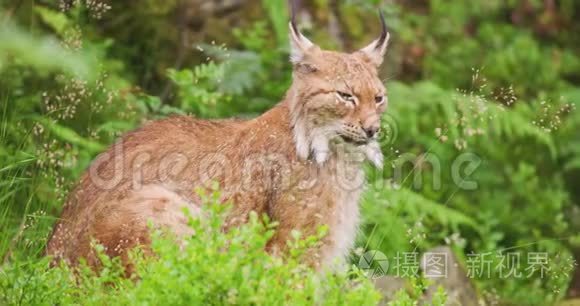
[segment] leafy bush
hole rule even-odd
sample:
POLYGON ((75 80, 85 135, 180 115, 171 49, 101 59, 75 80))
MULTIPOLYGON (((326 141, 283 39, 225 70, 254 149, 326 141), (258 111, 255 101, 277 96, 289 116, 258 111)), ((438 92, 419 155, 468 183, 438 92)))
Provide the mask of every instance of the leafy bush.
POLYGON ((283 304, 300 305, 375 305, 380 297, 369 280, 359 271, 355 269, 350 272, 320 273, 301 263, 303 250, 317 243, 319 237, 308 237, 290 242, 291 250, 290 255, 283 258, 270 256, 263 251, 275 228, 272 224, 253 214, 248 223, 224 233, 222 229, 227 206, 219 202, 219 193, 202 196, 207 203, 203 218, 189 218, 194 234, 177 243, 168 233, 156 231, 152 238, 152 247, 155 257, 146 259, 136 250, 131 256, 135 265, 135 272, 131 279, 125 278, 124 271, 118 259, 110 259, 105 254, 100 255, 103 268, 96 273, 84 265, 75 273, 65 266, 49 269, 47 259, 7 264, 0 273, 0 304, 50 305, 59 304, 94 304, 125 305, 129 304, 214 305, 279 305, 283 304))

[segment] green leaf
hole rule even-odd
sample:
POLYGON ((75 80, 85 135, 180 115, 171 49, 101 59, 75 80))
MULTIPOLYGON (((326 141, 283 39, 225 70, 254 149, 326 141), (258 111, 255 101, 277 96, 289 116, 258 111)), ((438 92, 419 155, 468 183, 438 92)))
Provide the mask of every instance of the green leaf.
POLYGON ((40 6, 35 6, 34 11, 39 15, 43 22, 53 29, 56 33, 60 35, 64 35, 65 31, 72 26, 70 21, 66 15, 60 12, 56 11, 40 6))
POLYGON ((9 66, 7 63, 16 63, 20 65, 32 67, 44 71, 62 71, 71 73, 83 79, 92 80, 96 78, 95 69, 91 68, 97 66, 94 58, 91 54, 83 53, 84 54, 73 53, 61 47, 59 43, 55 39, 48 37, 36 37, 10 24, 5 24, 0 27, 0 64, 0 73, 2 68, 9 66))
POLYGON ((267 12, 274 29, 279 45, 286 45, 287 41, 287 28, 288 16, 286 3, 285 1, 271 0, 263 0, 262 2, 267 12))
POLYGON ((84 138, 78 134, 73 130, 67 127, 60 125, 57 123, 46 118, 40 117, 36 117, 36 120, 41 123, 51 132, 57 137, 64 141, 68 142, 75 145, 85 148, 93 153, 97 153, 102 152, 105 148, 105 146, 99 143, 89 139, 84 138))

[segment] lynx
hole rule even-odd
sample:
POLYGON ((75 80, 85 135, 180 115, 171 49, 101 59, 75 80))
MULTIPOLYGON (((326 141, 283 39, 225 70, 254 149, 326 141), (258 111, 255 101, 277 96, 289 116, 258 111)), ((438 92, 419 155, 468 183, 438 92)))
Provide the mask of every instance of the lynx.
POLYGON ((178 116, 149 123, 125 135, 115 144, 95 159, 67 199, 61 217, 55 226, 45 252, 58 261, 63 260, 72 265, 78 264, 80 258, 85 258, 90 265, 97 266, 98 261, 91 242, 96 241, 104 246, 107 256, 119 256, 128 265, 127 250, 137 246, 146 250, 150 240, 150 225, 170 230, 178 237, 193 235, 184 212, 184 207, 196 217, 203 218, 202 201, 197 190, 218 183, 222 200, 232 205, 225 221, 225 229, 244 224, 252 211, 278 222, 275 234, 267 244, 267 252, 283 255, 293 230, 297 230, 305 236, 314 235, 321 226, 327 227, 327 234, 308 257, 314 267, 324 267, 345 259, 354 243, 359 221, 359 199, 364 186, 363 163, 368 160, 377 167, 382 167, 383 158, 378 142, 381 115, 387 106, 386 90, 378 76, 378 68, 382 62, 390 36, 380 13, 382 29, 381 36, 365 47, 353 53, 345 53, 323 50, 308 39, 299 31, 293 17, 289 25, 293 82, 282 101, 264 114, 251 120, 204 120, 178 116))

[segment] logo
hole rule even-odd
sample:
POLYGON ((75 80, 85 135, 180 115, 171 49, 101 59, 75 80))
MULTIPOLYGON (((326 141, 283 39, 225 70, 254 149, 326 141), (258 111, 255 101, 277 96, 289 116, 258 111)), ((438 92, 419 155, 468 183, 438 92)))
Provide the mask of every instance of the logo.
POLYGON ((366 273, 369 277, 374 278, 378 278, 386 275, 389 267, 389 262, 387 256, 381 252, 375 250, 371 250, 363 254, 359 259, 358 267, 366 273))

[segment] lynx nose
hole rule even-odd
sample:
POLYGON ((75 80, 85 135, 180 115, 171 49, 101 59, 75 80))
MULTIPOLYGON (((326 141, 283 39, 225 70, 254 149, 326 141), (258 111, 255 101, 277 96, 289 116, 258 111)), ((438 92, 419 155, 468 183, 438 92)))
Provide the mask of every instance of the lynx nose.
POLYGON ((368 138, 371 138, 378 132, 379 128, 378 126, 369 126, 371 127, 363 128, 368 138))

